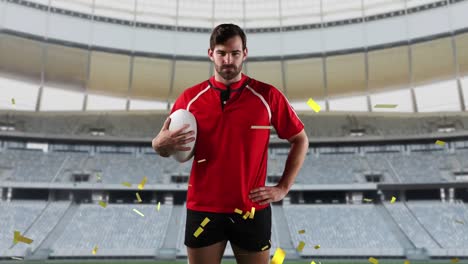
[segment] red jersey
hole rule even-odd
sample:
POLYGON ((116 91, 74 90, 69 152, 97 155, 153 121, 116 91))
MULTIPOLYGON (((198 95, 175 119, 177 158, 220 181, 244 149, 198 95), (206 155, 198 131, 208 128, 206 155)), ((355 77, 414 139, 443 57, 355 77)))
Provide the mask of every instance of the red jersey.
POLYGON ((243 211, 250 211, 252 206, 259 210, 265 208, 268 204, 260 205, 251 201, 248 196, 251 190, 265 185, 267 171, 268 149, 270 134, 270 129, 255 129, 251 126, 274 126, 280 139, 287 139, 301 132, 304 126, 284 95, 277 89, 271 85, 250 78, 242 73, 242 79, 230 85, 230 98, 223 103, 220 95, 229 89, 223 83, 217 82, 213 76, 208 80, 187 89, 178 97, 170 113, 180 109, 185 109, 195 116, 197 123, 197 135, 187 197, 187 208, 192 210, 219 213, 232 213, 237 208, 243 211))

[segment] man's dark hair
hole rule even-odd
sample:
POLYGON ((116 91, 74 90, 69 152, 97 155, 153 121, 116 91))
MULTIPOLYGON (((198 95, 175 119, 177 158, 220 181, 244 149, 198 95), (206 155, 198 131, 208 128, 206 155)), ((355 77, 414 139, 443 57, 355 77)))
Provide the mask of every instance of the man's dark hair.
POLYGON ((246 50, 246 36, 243 30, 238 26, 234 24, 220 24, 213 29, 210 39, 210 49, 213 50, 215 46, 219 44, 223 44, 229 39, 233 37, 238 36, 242 39, 242 50, 246 50))

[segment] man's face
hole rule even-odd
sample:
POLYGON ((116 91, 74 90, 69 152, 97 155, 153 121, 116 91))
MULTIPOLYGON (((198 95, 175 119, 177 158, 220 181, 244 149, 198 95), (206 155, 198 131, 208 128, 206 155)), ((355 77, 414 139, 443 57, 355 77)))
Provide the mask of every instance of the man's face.
POLYGON ((209 49, 208 52, 211 61, 213 61, 216 72, 223 78, 228 81, 234 78, 239 75, 242 70, 242 62, 246 59, 247 55, 247 49, 242 50, 242 39, 238 36, 228 39, 225 44, 215 46, 214 50, 209 49))

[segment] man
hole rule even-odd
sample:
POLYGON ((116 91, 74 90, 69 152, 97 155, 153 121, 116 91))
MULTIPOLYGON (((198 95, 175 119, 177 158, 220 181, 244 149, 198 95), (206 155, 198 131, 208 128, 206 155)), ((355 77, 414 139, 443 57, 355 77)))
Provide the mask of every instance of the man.
MULTIPOLYGON (((282 200, 289 191, 299 170, 303 163, 308 147, 308 139, 304 130, 304 126, 282 93, 271 85, 252 79, 241 73, 243 63, 247 57, 246 37, 241 28, 233 24, 221 24, 214 29, 211 35, 208 55, 215 67, 215 75, 209 79, 184 91, 175 102, 171 112, 180 109, 186 109, 196 117, 198 132, 187 197, 187 215, 185 239, 190 264, 217 264, 221 263, 227 241, 231 243, 237 262, 243 264, 267 264, 269 260, 271 241, 271 210, 270 203, 282 200), (287 139, 291 144, 291 148, 282 178, 276 186, 265 186, 270 129, 255 129, 255 126, 274 126, 280 138, 287 139), (195 233, 206 217, 210 220, 197 237, 195 233), (256 208, 253 219, 246 212, 253 212, 252 207, 256 208)), ((168 130, 171 119, 167 118, 160 132, 153 140, 152 145, 156 152, 163 157, 168 157, 176 150, 190 150, 184 145, 194 140, 193 131, 184 132, 188 126, 172 132, 168 130)))

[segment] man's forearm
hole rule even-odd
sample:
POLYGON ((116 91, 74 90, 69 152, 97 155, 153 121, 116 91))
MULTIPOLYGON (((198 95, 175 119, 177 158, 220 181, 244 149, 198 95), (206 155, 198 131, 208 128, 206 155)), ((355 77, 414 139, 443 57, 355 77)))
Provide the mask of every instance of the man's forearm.
POLYGON ((290 151, 288 156, 283 174, 278 184, 278 186, 285 189, 289 191, 291 187, 294 183, 296 177, 299 171, 303 164, 308 148, 309 143, 307 137, 304 139, 300 139, 292 143, 290 151))

